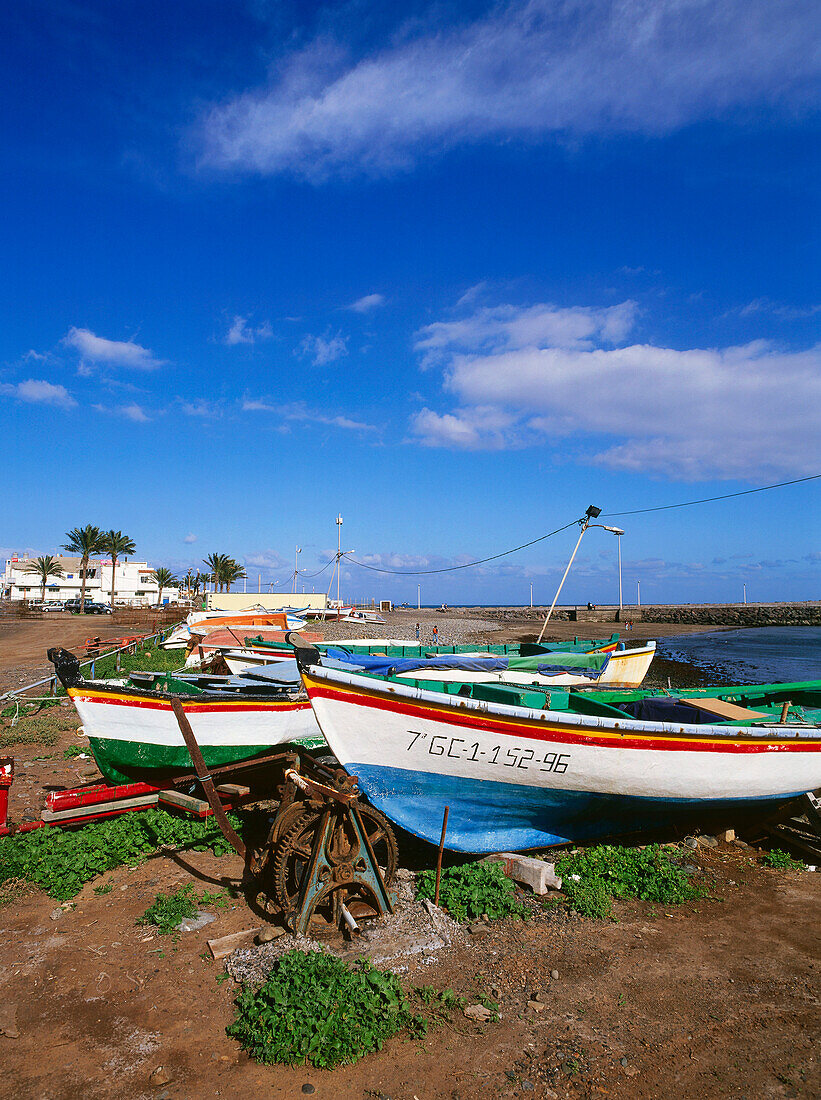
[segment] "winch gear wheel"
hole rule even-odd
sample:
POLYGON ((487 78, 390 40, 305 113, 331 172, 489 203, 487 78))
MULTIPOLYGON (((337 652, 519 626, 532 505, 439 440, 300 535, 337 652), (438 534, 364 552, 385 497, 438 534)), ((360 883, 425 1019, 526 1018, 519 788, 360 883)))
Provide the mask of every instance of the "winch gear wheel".
MULTIPOLYGON (((303 873, 311 858, 315 830, 321 822, 323 810, 309 810, 299 817, 285 834, 280 837, 275 849, 270 883, 276 900, 286 913, 297 905, 303 873)), ((357 808, 385 885, 390 886, 398 871, 398 845, 391 825, 382 813, 371 806, 360 804, 357 808)), ((350 863, 351 843, 344 833, 348 815, 343 815, 336 826, 328 847, 331 859, 337 865, 350 863)))

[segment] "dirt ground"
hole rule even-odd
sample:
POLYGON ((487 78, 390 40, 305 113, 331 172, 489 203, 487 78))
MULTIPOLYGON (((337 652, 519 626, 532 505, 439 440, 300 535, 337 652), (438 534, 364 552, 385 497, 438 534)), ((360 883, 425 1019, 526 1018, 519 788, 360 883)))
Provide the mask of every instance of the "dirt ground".
MULTIPOLYGON (((189 882, 209 891, 238 884, 240 860, 201 853, 162 853, 135 867, 124 866, 87 884, 71 905, 62 906, 32 886, 0 894, 0 1097, 51 1100, 138 1098, 169 1100, 313 1095, 344 1100, 470 1100, 487 1097, 582 1098, 787 1098, 821 1096, 818 1060, 821 874, 767 869, 754 849, 722 844, 686 854, 705 876, 706 896, 678 907, 617 902, 613 921, 588 920, 532 901, 532 922, 495 921, 469 936, 468 943, 413 962, 401 978, 409 991, 423 983, 470 997, 498 988, 501 1019, 480 1025, 458 1014, 421 1040, 398 1036, 354 1066, 331 1071, 256 1065, 225 1034, 238 988, 206 951, 206 940, 259 925, 240 897, 203 929, 172 939, 135 922, 158 894, 189 882), (527 1007, 536 993, 544 999, 542 1011, 527 1007), (162 1085, 150 1077, 162 1065, 162 1085)), ((19 741, 10 748, 17 762, 11 817, 39 817, 44 786, 88 781, 96 774, 92 760, 65 759, 64 751, 78 742, 76 714, 70 706, 50 709, 37 724, 17 723, 15 737, 40 729, 47 741, 19 741)), ((82 637, 101 632, 97 622, 76 624, 82 637)))
MULTIPOLYGON (((85 640, 96 637, 109 638, 137 632, 131 625, 125 625, 133 620, 125 612, 112 615, 74 615, 62 612, 50 612, 23 619, 0 614, 0 692, 7 691, 53 674, 53 668, 47 660, 47 649, 60 646, 72 651, 81 651, 85 640)), ((152 629, 149 624, 140 627, 141 632, 152 629)))

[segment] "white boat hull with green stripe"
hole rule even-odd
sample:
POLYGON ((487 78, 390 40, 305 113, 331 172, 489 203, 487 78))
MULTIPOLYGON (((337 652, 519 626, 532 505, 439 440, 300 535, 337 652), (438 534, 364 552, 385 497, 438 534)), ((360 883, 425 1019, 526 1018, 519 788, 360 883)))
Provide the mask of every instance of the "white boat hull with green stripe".
MULTIPOLYGON (((192 764, 169 698, 151 697, 151 692, 91 683, 68 689, 82 722, 96 761, 106 779, 113 782, 149 781, 192 770, 192 764)), ((316 744, 323 743, 310 703, 305 697, 267 699, 213 698, 196 696, 179 698, 207 765, 213 767, 243 761, 268 752, 276 746, 309 739, 316 744)))

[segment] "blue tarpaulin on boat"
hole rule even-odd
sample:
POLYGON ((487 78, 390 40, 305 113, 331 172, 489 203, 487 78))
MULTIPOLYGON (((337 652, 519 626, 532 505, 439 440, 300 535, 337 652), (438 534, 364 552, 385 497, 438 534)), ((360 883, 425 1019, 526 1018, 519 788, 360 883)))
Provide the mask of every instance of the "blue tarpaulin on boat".
POLYGON ((384 676, 422 670, 440 669, 454 671, 479 672, 530 671, 548 676, 568 673, 590 679, 597 679, 609 660, 608 655, 596 655, 597 660, 591 660, 586 667, 580 661, 569 664, 557 664, 539 663, 537 658, 528 659, 501 657, 474 657, 456 654, 442 654, 428 658, 411 658, 387 657, 350 653, 343 649, 328 648, 326 655, 336 660, 348 662, 350 666, 369 673, 384 676))

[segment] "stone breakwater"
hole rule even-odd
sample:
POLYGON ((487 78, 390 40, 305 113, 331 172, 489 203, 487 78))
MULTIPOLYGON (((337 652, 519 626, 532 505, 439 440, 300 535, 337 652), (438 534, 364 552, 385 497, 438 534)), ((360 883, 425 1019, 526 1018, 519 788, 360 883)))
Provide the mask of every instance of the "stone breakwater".
POLYGON ((648 623, 667 623, 746 627, 761 626, 821 626, 821 604, 727 605, 648 606, 639 610, 629 609, 624 616, 648 623))
MULTIPOLYGON (((615 631, 627 621, 646 623, 741 627, 762 626, 821 626, 821 603, 807 603, 745 604, 726 604, 647 605, 641 608, 626 606, 620 614, 617 608, 597 606, 593 611, 581 606, 574 608, 556 608, 552 615, 552 621, 586 623, 612 623, 615 631)), ((547 609, 543 607, 510 607, 493 608, 459 608, 449 612, 469 619, 488 616, 490 611, 501 627, 512 623, 543 622, 547 609)), ((590 631, 581 630, 582 635, 589 636, 590 631)))

